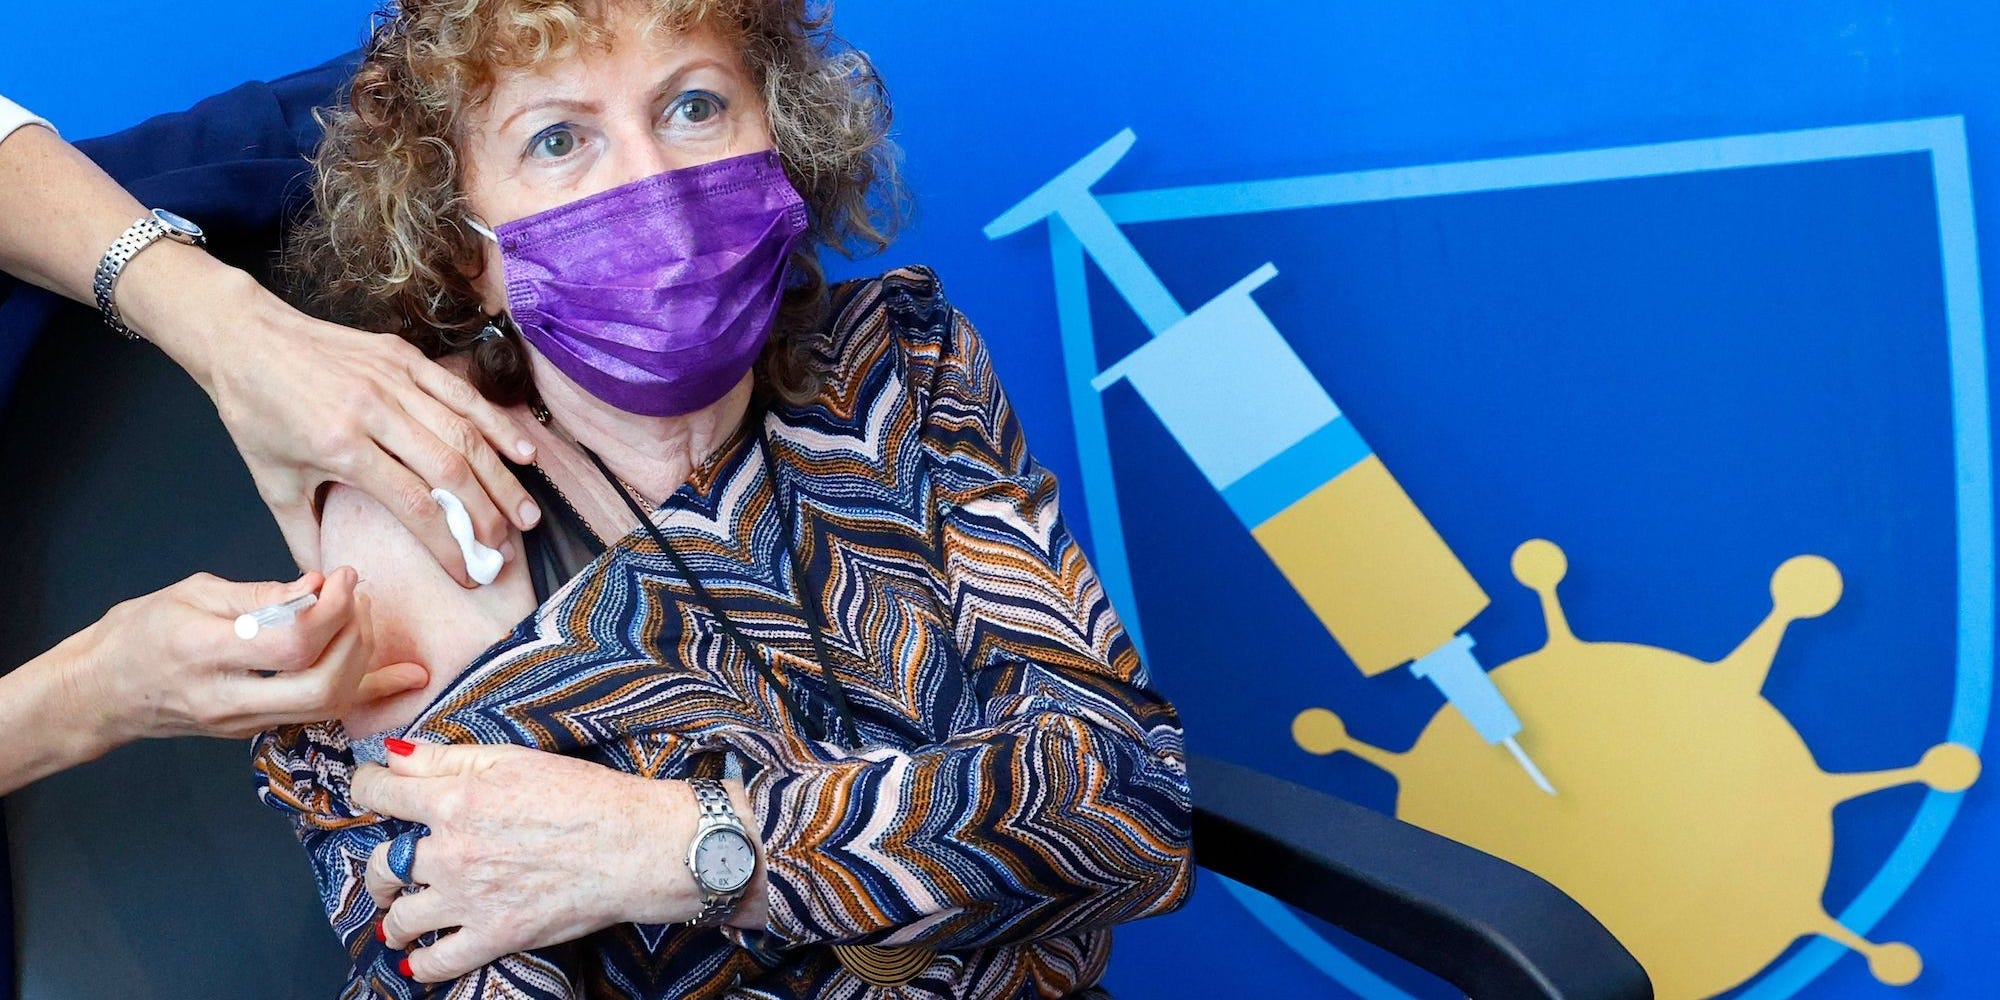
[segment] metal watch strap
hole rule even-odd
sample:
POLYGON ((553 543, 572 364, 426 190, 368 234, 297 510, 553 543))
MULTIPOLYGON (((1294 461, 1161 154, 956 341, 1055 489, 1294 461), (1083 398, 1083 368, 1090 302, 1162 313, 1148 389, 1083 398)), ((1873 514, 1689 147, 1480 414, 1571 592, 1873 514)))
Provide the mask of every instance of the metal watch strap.
POLYGON ((167 227, 153 217, 146 216, 133 223, 106 251, 96 271, 93 284, 96 303, 107 325, 128 339, 139 340, 139 335, 124 323, 115 305, 113 295, 118 278, 128 263, 140 252, 158 240, 167 237, 167 227))
MULTIPOLYGON (((710 829, 722 827, 744 831, 727 792, 719 781, 708 778, 695 778, 688 781, 694 792, 699 809, 694 837, 696 845, 710 829)), ((733 911, 745 892, 743 888, 731 893, 711 893, 702 883, 697 874, 695 880, 702 893, 702 909, 688 922, 695 926, 714 926, 719 924, 733 911)))

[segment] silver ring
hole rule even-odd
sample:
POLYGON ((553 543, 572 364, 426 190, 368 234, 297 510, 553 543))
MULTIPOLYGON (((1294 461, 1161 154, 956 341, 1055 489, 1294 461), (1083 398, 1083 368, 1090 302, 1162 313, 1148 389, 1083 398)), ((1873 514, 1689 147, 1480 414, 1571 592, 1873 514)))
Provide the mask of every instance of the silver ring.
POLYGON ((414 887, 412 872, 417 844, 423 835, 413 830, 399 835, 389 842, 386 861, 391 873, 407 888, 414 887))

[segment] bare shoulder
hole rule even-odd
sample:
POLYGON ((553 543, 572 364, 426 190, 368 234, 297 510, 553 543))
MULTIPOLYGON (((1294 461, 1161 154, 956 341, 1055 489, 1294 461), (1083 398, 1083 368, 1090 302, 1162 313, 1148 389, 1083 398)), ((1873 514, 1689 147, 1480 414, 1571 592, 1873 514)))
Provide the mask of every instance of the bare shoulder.
MULTIPOLYGON (((510 560, 495 583, 475 589, 464 589, 441 568, 423 545, 382 505, 357 489, 335 485, 326 496, 320 524, 320 547, 324 566, 354 566, 361 578, 360 591, 370 596, 377 639, 376 663, 418 662, 430 669, 431 683, 421 691, 408 693, 342 719, 353 736, 376 733, 405 725, 480 653, 503 636, 534 607, 533 589, 520 559, 510 560)), ((517 532, 510 540, 517 553, 523 544, 517 532)))

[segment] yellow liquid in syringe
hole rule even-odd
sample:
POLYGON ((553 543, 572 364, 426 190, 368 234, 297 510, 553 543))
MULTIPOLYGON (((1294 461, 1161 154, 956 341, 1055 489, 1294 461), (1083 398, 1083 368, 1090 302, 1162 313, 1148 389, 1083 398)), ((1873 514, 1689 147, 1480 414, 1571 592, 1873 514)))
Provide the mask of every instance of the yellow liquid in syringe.
POLYGON ((1363 674, 1374 676, 1444 648, 1489 602, 1486 595, 1250 295, 1277 272, 1267 264, 1191 314, 1170 325, 1093 381, 1100 390, 1120 379, 1129 380, 1363 674))
POLYGON ((1489 599, 1379 459, 1371 454, 1252 529, 1252 535, 1364 675, 1374 676, 1423 657, 1447 642, 1488 604, 1489 599))

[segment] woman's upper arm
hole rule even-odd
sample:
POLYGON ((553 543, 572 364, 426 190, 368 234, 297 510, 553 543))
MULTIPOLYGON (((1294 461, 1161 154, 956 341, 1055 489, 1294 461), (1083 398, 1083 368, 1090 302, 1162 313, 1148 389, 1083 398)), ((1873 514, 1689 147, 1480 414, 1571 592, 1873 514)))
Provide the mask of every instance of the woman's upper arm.
MULTIPOLYGON (((355 737, 405 725, 478 654, 507 634, 514 624, 534 609, 533 589, 520 558, 509 561, 493 584, 467 591, 447 575, 425 547, 384 507, 359 490, 337 484, 328 492, 322 512, 320 547, 326 566, 354 566, 362 581, 358 591, 370 597, 376 631, 377 663, 418 662, 429 668, 431 679, 427 687, 366 707, 342 720, 355 737)), ((517 533, 509 540, 517 551, 523 543, 517 533)))

